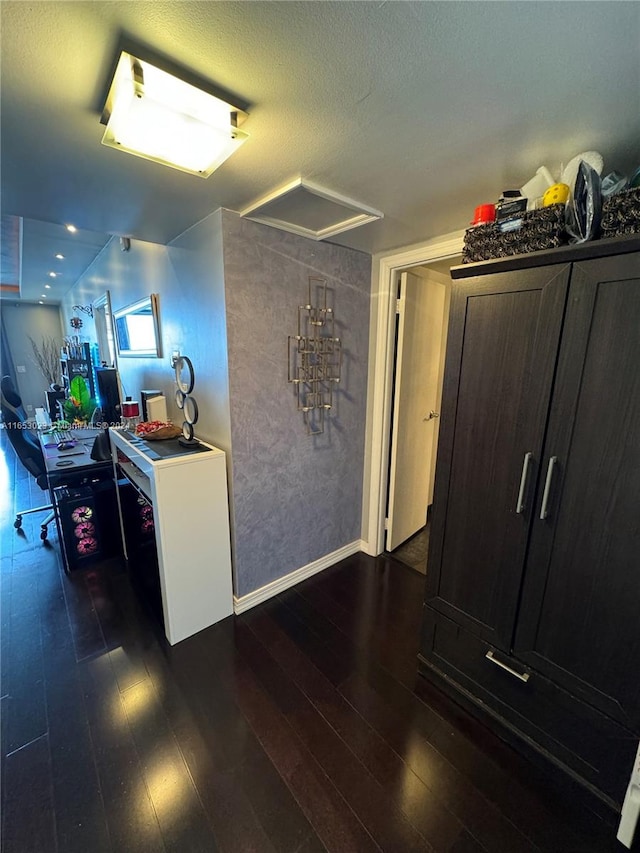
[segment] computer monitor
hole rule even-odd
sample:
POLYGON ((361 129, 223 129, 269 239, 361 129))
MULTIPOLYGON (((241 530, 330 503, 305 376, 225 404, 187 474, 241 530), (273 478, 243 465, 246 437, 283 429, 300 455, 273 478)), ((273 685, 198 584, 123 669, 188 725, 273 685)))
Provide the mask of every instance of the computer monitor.
POLYGON ((150 417, 147 404, 148 400, 157 397, 162 397, 164 393, 160 390, 145 389, 140 391, 140 395, 142 412, 142 421, 154 420, 150 417))
POLYGON ((102 411, 102 421, 113 426, 119 425, 121 418, 121 399, 119 375, 117 369, 113 368, 96 368, 96 374, 98 403, 102 411))

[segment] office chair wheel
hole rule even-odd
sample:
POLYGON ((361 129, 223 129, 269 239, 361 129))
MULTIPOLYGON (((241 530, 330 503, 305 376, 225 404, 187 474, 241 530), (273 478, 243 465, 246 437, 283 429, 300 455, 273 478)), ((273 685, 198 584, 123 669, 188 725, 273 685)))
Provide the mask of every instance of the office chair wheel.
POLYGON ((19 530, 22 526, 22 517, 21 515, 17 515, 15 520, 14 523, 14 528, 19 530))
POLYGON ((47 539, 48 533, 46 526, 42 526, 41 529, 40 537, 43 541, 47 539))

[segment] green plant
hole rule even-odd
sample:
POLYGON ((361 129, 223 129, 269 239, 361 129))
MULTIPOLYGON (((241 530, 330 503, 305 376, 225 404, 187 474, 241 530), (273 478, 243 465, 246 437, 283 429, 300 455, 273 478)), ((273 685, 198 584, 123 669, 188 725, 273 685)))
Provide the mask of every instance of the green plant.
POLYGON ((72 423, 78 421, 88 422, 91 418, 97 405, 96 401, 91 397, 85 379, 80 376, 76 376, 71 381, 69 391, 69 397, 63 401, 63 408, 66 418, 72 423))

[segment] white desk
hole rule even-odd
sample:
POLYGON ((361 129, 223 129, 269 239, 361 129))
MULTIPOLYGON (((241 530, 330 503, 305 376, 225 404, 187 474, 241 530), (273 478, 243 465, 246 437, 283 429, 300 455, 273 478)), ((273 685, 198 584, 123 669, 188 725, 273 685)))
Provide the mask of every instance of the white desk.
POLYGON ((202 450, 197 452, 179 448, 177 441, 159 442, 138 440, 130 432, 110 429, 113 463, 151 503, 153 510, 163 612, 166 636, 172 645, 232 614, 233 608, 228 504, 225 453, 201 442, 202 450))

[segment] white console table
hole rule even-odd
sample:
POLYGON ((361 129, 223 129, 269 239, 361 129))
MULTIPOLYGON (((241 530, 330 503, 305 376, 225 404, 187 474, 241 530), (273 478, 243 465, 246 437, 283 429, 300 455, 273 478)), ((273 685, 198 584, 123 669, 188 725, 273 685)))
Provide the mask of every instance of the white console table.
POLYGON ((176 441, 166 442, 143 441, 126 431, 110 429, 113 464, 152 505, 165 630, 168 641, 175 644, 232 614, 233 609, 229 522, 225 455, 223 451, 201 442, 201 448, 195 451, 181 448, 176 441))

